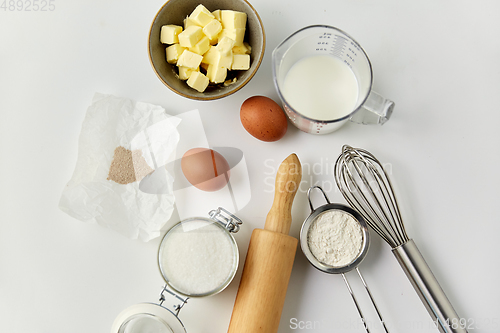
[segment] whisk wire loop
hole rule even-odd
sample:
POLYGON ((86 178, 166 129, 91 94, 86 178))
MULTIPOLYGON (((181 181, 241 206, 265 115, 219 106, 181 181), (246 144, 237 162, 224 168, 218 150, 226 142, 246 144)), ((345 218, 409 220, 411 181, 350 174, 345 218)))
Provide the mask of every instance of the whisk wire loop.
MULTIPOLYGON (((392 225, 392 217, 390 209, 387 211, 387 200, 385 193, 385 189, 383 189, 379 181, 380 175, 378 171, 370 161, 363 158, 363 161, 353 160, 353 164, 356 166, 356 170, 364 185, 366 190, 372 195, 376 205, 371 204, 365 199, 366 206, 364 206, 369 208, 371 219, 379 222, 379 224, 386 233, 390 235, 390 239, 397 238, 391 227, 392 225), (368 172, 368 177, 361 177, 364 172, 368 172), (365 171, 362 169, 363 165, 365 165, 365 171), (360 162, 366 163, 360 165, 360 162), (370 167, 366 167, 367 164, 370 167), (382 198, 379 198, 380 194, 382 198)), ((360 189, 361 194, 364 189, 360 189)))
POLYGON ((375 205, 371 205, 368 201, 366 196, 362 195, 356 196, 355 193, 362 194, 363 190, 360 184, 363 184, 366 189, 370 187, 366 177, 359 177, 363 172, 358 162, 359 158, 364 158, 353 155, 346 154, 345 149, 337 162, 336 166, 340 165, 344 167, 336 167, 336 180, 338 184, 340 178, 346 186, 347 190, 343 187, 339 186, 346 200, 358 210, 363 216, 369 225, 388 242, 391 243, 390 237, 386 236, 388 230, 375 209, 375 205), (349 164, 352 168, 348 167, 349 164))
POLYGON ((360 212, 372 229, 376 232, 388 243, 394 248, 404 243, 409 240, 403 225, 398 203, 394 194, 393 187, 384 169, 379 161, 370 153, 363 149, 358 149, 345 145, 342 149, 342 153, 337 160, 335 167, 335 179, 340 190, 347 201, 360 212))
MULTIPOLYGON (((347 190, 340 188, 344 196, 351 206, 355 207, 363 216, 363 217, 372 228, 378 233, 384 235, 382 236, 386 241, 390 241, 385 237, 385 234, 379 226, 383 226, 382 222, 377 215, 372 206, 370 206, 368 202, 364 196, 356 197, 352 193, 361 192, 361 188, 358 184, 358 182, 354 181, 354 175, 348 167, 342 170, 342 174, 337 173, 335 177, 339 178, 346 184, 347 190), (373 220, 376 220, 380 223, 374 223, 373 220), (368 207, 365 209, 362 207, 368 207)), ((354 167, 357 168, 357 164, 354 164, 354 167)), ((337 171, 341 170, 340 168, 337 171)))
POLYGON ((398 231, 398 226, 402 224, 401 219, 398 219, 399 213, 395 199, 392 193, 392 187, 384 171, 380 172, 373 163, 369 163, 372 168, 368 169, 375 180, 369 182, 369 184, 375 184, 376 188, 370 185, 369 189, 377 203, 378 209, 385 219, 381 219, 384 225, 394 241, 394 245, 403 243, 401 235, 398 231))

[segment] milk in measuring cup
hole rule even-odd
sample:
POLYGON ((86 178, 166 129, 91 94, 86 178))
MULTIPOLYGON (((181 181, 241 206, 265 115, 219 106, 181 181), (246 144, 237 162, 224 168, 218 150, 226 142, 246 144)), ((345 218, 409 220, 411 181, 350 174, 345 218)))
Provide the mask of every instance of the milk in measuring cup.
POLYGON ((300 60, 291 67, 284 80, 283 89, 283 95, 286 101, 291 107, 304 116, 316 120, 332 120, 342 118, 350 113, 354 110, 358 97, 358 83, 356 77, 350 67, 338 58, 325 55, 311 56, 300 60))

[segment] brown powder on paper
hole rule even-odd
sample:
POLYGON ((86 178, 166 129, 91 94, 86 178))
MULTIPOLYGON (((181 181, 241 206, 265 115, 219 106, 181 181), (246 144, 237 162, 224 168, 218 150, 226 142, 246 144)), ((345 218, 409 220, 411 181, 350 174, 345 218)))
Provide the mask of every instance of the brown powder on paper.
POLYGON ((128 184, 137 181, 139 181, 147 175, 154 171, 146 162, 143 156, 141 150, 136 150, 132 151, 120 146, 115 149, 113 158, 110 167, 107 180, 111 180, 121 184, 128 184))

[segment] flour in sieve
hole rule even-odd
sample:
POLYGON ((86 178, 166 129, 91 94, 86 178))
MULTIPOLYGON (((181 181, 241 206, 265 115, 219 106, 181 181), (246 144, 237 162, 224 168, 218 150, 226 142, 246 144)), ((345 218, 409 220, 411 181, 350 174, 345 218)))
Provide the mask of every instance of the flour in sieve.
POLYGON ((324 264, 336 267, 340 267, 345 266, 353 261, 358 256, 362 246, 363 236, 360 224, 349 214, 340 210, 328 210, 317 217, 312 223, 309 229, 307 239, 309 248, 311 252, 317 260, 324 264))

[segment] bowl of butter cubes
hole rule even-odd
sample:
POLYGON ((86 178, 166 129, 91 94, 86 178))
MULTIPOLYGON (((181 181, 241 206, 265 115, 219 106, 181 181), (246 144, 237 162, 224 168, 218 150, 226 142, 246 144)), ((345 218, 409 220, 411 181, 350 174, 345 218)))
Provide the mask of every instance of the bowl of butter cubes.
POLYGON ((158 77, 169 89, 186 98, 198 100, 213 100, 229 96, 247 84, 256 73, 263 59, 266 40, 263 24, 255 9, 245 0, 203 0, 203 2, 188 0, 170 0, 164 4, 155 17, 150 29, 148 46, 149 58, 154 71, 158 77))

